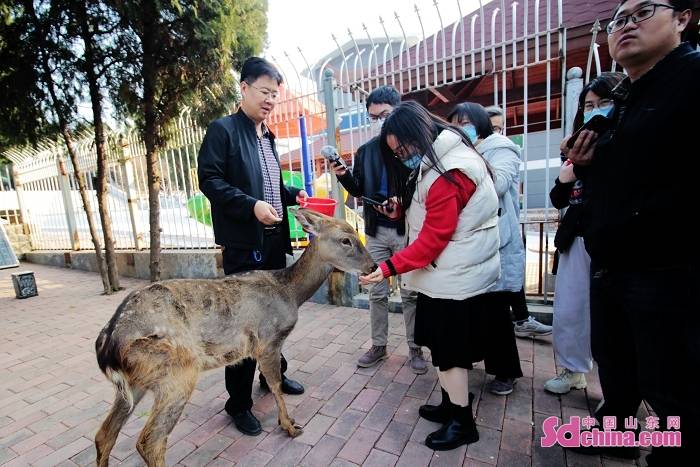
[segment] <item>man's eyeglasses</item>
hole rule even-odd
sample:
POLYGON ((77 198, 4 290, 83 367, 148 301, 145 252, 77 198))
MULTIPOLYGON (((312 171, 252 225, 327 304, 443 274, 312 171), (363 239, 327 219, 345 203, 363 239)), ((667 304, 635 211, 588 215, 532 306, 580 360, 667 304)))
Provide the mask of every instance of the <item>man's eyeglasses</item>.
POLYGON ((368 119, 369 117, 370 122, 374 122, 385 119, 387 118, 390 112, 388 111, 384 111, 386 112, 383 112, 379 115, 368 114, 368 119))
POLYGON ((676 10, 673 6, 666 4, 660 4, 655 3, 651 4, 648 4, 641 7, 629 14, 615 18, 607 25, 606 29, 608 34, 612 34, 624 28, 630 19, 635 24, 648 20, 655 15, 657 8, 666 8, 676 10))
POLYGON ((265 88, 260 88, 250 83, 245 82, 250 86, 255 89, 263 95, 266 100, 270 99, 274 101, 278 100, 280 96, 280 93, 276 91, 271 91, 265 88))

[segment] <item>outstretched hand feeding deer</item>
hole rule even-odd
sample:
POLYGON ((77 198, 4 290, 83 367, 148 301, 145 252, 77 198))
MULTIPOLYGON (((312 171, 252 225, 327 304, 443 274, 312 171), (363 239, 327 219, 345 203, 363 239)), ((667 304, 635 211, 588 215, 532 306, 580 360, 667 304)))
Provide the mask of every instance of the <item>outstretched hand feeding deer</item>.
POLYGON ((281 390, 280 355, 283 343, 297 322, 299 306, 312 296, 334 268, 349 272, 366 274, 374 270, 376 265, 351 227, 346 223, 306 209, 298 209, 295 214, 305 230, 315 236, 299 260, 289 268, 273 271, 255 271, 229 276, 222 279, 183 279, 169 280, 149 285, 132 293, 123 301, 96 340, 96 351, 99 367, 116 388, 115 402, 96 436, 97 464, 105 467, 120 430, 146 391, 153 391, 155 398, 151 414, 137 441, 137 450, 149 466, 164 466, 167 438, 177 422, 195 386, 199 372, 236 363, 246 357, 256 358, 272 392, 279 410, 279 423, 292 437, 301 434, 301 429, 288 414, 281 390))

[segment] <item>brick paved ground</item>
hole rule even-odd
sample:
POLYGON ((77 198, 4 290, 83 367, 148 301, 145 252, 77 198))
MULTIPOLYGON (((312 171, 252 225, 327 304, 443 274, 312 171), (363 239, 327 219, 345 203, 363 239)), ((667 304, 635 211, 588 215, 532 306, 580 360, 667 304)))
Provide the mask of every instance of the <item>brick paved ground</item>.
MULTIPOLYGON (((424 446, 423 440, 437 425, 418 418, 417 409, 423 402, 439 400, 435 371, 416 377, 405 365, 407 347, 402 341, 403 326, 401 316, 391 315, 390 357, 379 367, 359 370, 354 363, 369 344, 368 316, 365 310, 309 304, 302 306, 298 325, 286 342, 285 354, 289 362, 289 375, 305 384, 305 395, 285 397, 294 418, 304 426, 304 435, 292 440, 276 427, 276 408, 272 396, 255 391, 255 411, 265 431, 258 437, 242 436, 231 424, 223 408, 226 399, 222 369, 203 374, 183 416, 169 439, 168 465, 203 466, 245 465, 372 466, 608 466, 633 465, 617 460, 576 455, 557 448, 545 449, 538 447, 542 420, 548 416, 586 415, 599 401, 601 392, 594 373, 589 378, 589 389, 557 397, 543 393, 542 384, 556 372, 550 339, 518 341, 524 375, 511 396, 501 398, 484 392, 485 374, 479 367, 470 373, 470 388, 476 395, 477 421, 481 438, 478 443, 449 452, 435 453, 424 446)), ((10 279, 11 269, 0 272, 0 465, 72 466, 94 464, 93 437, 113 399, 113 389, 96 367, 93 347, 95 336, 127 293, 145 282, 123 279, 124 291, 109 297, 102 296, 97 274, 26 264, 20 268, 36 271, 40 296, 16 301, 10 279)), ((112 465, 143 465, 134 444, 149 412, 151 400, 146 397, 126 424, 112 454, 112 465)))

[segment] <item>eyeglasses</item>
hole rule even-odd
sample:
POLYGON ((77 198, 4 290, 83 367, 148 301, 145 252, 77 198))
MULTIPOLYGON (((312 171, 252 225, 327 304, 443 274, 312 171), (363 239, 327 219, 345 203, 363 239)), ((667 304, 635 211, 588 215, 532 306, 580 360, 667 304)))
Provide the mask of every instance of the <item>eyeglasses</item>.
POLYGON ((270 99, 274 101, 278 100, 280 96, 280 93, 276 91, 271 91, 265 88, 260 88, 246 81, 247 84, 251 87, 255 89, 263 95, 265 99, 266 100, 270 99))
POLYGON ((593 110, 597 108, 603 110, 607 109, 614 105, 614 101, 611 99, 604 98, 599 100, 597 104, 593 104, 592 102, 586 102, 584 105, 583 110, 587 112, 593 110))
POLYGON ((608 34, 612 34, 624 28, 630 19, 635 24, 648 20, 655 15, 657 8, 666 8, 674 10, 678 10, 676 8, 670 5, 653 3, 641 7, 629 14, 615 18, 607 25, 606 29, 608 34))
POLYGON ((369 117, 370 122, 375 122, 381 120, 386 119, 390 113, 390 111, 385 111, 378 115, 368 114, 368 119, 369 117))

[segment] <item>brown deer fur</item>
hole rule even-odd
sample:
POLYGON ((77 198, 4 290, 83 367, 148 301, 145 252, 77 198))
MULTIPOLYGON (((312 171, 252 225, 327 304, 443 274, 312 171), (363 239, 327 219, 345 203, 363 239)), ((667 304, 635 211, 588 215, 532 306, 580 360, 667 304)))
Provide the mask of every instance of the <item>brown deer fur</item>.
POLYGON ((137 449, 149 466, 164 466, 167 438, 177 422, 194 388, 200 372, 226 365, 232 365, 247 357, 255 358, 267 380, 279 408, 279 424, 292 436, 300 435, 302 429, 289 417, 281 391, 280 354, 284 341, 296 324, 299 306, 313 294, 327 277, 334 267, 349 272, 370 273, 376 266, 354 231, 348 224, 309 210, 300 209, 294 214, 307 231, 316 236, 296 264, 285 269, 273 271, 255 271, 228 276, 222 279, 192 279, 170 280, 154 283, 132 293, 123 301, 95 341, 99 367, 117 389, 114 405, 95 437, 98 466, 108 466, 109 456, 121 428, 146 391, 153 391, 155 399, 151 414, 137 441, 137 449))

